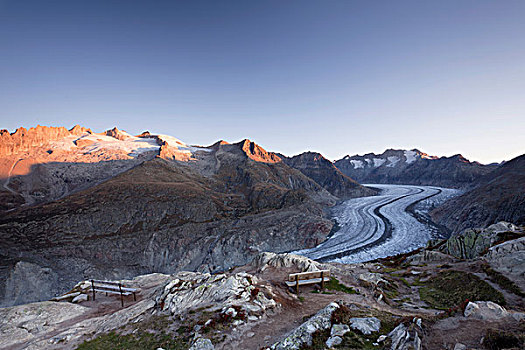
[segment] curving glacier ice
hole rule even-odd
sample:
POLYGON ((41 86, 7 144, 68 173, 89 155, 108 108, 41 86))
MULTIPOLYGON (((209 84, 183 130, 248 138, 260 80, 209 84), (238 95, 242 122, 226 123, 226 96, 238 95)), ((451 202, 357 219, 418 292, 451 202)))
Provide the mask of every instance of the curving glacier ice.
POLYGON ((446 234, 439 227, 432 223, 427 214, 428 210, 450 198, 459 194, 459 190, 429 186, 370 184, 366 186, 381 190, 380 194, 376 196, 358 198, 347 200, 333 208, 333 215, 340 228, 328 240, 313 248, 293 252, 316 260, 352 263, 368 261, 411 251, 426 245, 430 239, 439 238, 446 234))

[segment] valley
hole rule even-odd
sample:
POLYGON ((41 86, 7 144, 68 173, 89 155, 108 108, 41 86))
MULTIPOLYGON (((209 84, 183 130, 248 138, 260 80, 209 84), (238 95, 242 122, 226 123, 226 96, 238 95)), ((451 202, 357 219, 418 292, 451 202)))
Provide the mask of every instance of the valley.
POLYGON ((335 219, 340 228, 327 240, 316 247, 294 252, 319 261, 335 261, 345 263, 351 263, 368 261, 411 251, 426 245, 429 240, 446 236, 446 229, 440 228, 430 220, 426 214, 429 208, 436 206, 459 194, 459 190, 427 186, 371 184, 365 186, 382 191, 376 196, 350 199, 334 207, 332 211, 335 219))

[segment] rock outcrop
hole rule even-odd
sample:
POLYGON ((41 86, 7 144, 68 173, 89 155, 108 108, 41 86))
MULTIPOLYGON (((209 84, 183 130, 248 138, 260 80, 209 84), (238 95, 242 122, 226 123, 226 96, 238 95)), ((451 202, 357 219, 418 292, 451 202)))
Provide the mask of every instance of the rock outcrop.
POLYGON ((207 308, 210 312, 219 311, 232 317, 241 312, 247 317, 252 316, 260 317, 269 309, 275 308, 277 304, 272 297, 271 291, 257 285, 257 277, 246 273, 239 273, 231 275, 221 274, 215 275, 186 272, 180 272, 165 286, 163 293, 155 300, 162 310, 169 310, 172 316, 200 308, 207 308))
POLYGON ((469 302, 466 307, 464 312, 464 316, 468 318, 472 318, 482 320, 500 320, 504 318, 512 318, 518 321, 525 320, 525 313, 515 312, 510 312, 501 306, 493 302, 489 301, 478 301, 476 302, 469 302))
POLYGON ((493 246, 496 242, 500 242, 510 235, 512 237, 518 237, 524 233, 511 223, 504 222, 500 222, 483 229, 468 229, 454 236, 450 237, 442 247, 441 250, 445 253, 460 259, 473 259, 479 257, 487 252, 488 249, 493 246))
POLYGON ((331 320, 332 313, 340 307, 337 303, 333 302, 318 312, 312 317, 297 328, 295 329, 281 341, 275 344, 270 347, 271 350, 296 350, 300 349, 304 346, 312 346, 312 334, 317 331, 321 330, 330 329, 332 325, 331 320))
POLYGON ((299 271, 309 272, 310 271, 317 271, 322 269, 322 264, 310 259, 303 256, 288 253, 280 254, 273 253, 267 252, 263 252, 256 256, 251 263, 252 266, 256 267, 259 272, 263 272, 267 267, 284 268, 294 268, 299 271))

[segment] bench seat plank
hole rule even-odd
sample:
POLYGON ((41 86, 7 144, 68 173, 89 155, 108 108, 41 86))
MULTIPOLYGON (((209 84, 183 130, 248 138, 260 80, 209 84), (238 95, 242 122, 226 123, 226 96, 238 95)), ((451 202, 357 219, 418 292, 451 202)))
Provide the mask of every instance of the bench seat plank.
POLYGON ((288 280, 291 281, 295 281, 296 278, 300 280, 303 279, 320 278, 322 274, 324 278, 324 276, 329 276, 330 274, 330 270, 317 270, 319 271, 314 271, 297 273, 289 274, 288 280))
MULTIPOLYGON (((116 294, 121 294, 120 291, 116 290, 104 289, 100 289, 97 287, 95 287, 95 291, 98 292, 102 292, 116 294)), ((122 295, 130 295, 133 293, 131 292, 124 292, 123 290, 122 295)))
MULTIPOLYGON (((95 283, 95 288, 102 288, 110 290, 119 291, 120 291, 119 287, 117 286, 110 285, 98 284, 95 283)), ((131 292, 136 292, 139 290, 135 288, 132 288, 121 286, 122 291, 131 292)))
MULTIPOLYGON (((299 286, 311 284, 314 284, 321 283, 321 278, 316 278, 312 279, 307 279, 299 280, 299 286)), ((286 284, 290 287, 296 286, 296 281, 286 281, 286 284)), ((324 277, 324 282, 328 282, 330 281, 330 277, 324 277)))

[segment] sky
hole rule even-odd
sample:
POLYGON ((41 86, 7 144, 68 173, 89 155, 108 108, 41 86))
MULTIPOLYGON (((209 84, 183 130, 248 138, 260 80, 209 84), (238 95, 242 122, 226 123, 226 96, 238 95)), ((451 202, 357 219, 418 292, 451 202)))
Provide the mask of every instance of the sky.
POLYGON ((350 1, 292 1, 106 1, 0 0, 0 128, 13 132, 16 128, 40 125, 73 127, 76 123, 99 132, 116 126, 135 135, 145 130, 172 135, 190 144, 209 145, 221 138, 232 143, 248 137, 268 150, 294 155, 307 150, 318 151, 333 161, 347 155, 381 152, 388 148, 419 149, 429 154, 449 156, 460 153, 469 159, 487 163, 508 160, 525 152, 525 1, 350 1))

